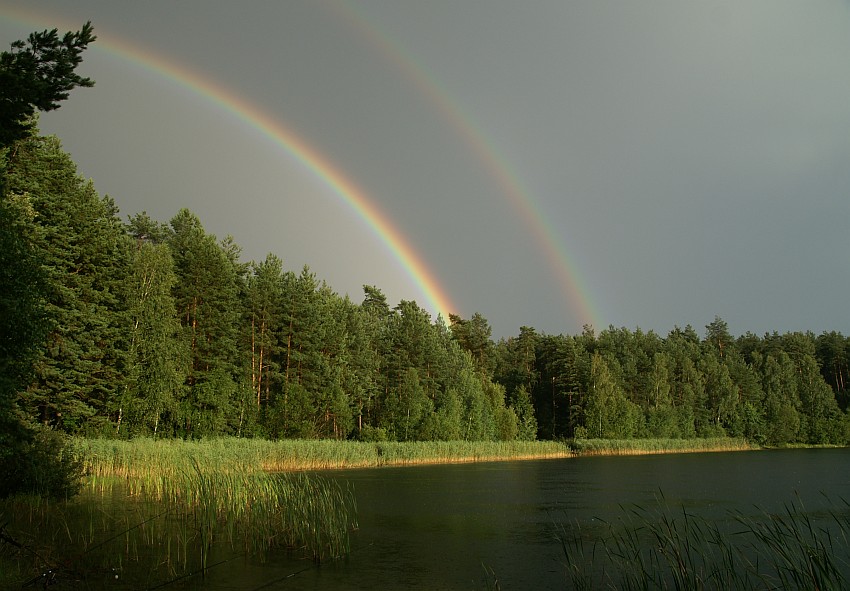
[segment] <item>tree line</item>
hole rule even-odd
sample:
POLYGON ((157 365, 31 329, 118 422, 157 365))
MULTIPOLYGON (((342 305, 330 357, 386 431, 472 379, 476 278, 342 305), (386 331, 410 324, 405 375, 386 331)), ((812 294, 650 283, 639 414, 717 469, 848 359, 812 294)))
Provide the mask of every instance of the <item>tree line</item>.
POLYGON ((16 214, 15 223, 29 244, 43 280, 40 295, 49 329, 36 353, 32 378, 17 394, 16 404, 24 416, 72 433, 127 436, 140 435, 195 437, 224 434, 266 437, 432 439, 509 439, 535 436, 528 417, 505 403, 504 389, 476 367, 472 357, 446 327, 413 302, 403 301, 391 308, 380 288, 367 286, 360 304, 337 294, 305 266, 299 273, 284 269, 281 259, 271 254, 261 262, 241 263, 239 248, 230 237, 220 240, 206 231, 197 216, 185 209, 163 224, 141 212, 122 224, 112 199, 99 196, 90 181, 83 180, 56 138, 31 135, 16 142, 7 156, 4 174, 7 200, 16 214))
POLYGON ((760 337, 751 333, 736 338, 730 335, 726 322, 716 316, 701 338, 691 326, 673 328, 664 338, 653 332, 610 327, 596 335, 589 326, 578 336, 537 334, 532 328, 522 328, 518 337, 499 342, 491 351, 494 380, 505 387, 509 397, 516 392, 530 392, 539 426, 540 438, 579 437, 618 438, 644 437, 679 438, 722 436, 742 437, 759 444, 846 444, 850 438, 848 383, 850 340, 836 331, 815 335, 810 332, 771 333, 760 337))
POLYGON ((360 303, 338 294, 306 267, 294 273, 273 253, 260 262, 242 263, 238 245, 229 237, 219 241, 190 210, 182 209, 165 224, 140 212, 122 223, 112 199, 99 196, 91 182, 83 180, 57 138, 31 134, 13 144, 4 167, 5 203, 16 213, 15 223, 30 245, 42 279, 41 298, 49 330, 37 351, 33 379, 17 393, 17 406, 26 417, 74 433, 126 436, 143 435, 198 437, 223 434, 272 437, 391 439, 492 439, 582 437, 693 437, 731 435, 766 443, 839 443, 847 441, 848 339, 836 332, 731 336, 724 321, 716 317, 701 338, 691 327, 673 329, 668 335, 610 327, 597 334, 588 326, 581 335, 548 335, 524 326, 517 337, 493 341, 488 321, 477 313, 468 320, 451 314, 448 325, 409 300, 391 307, 380 288, 366 285, 360 303))
POLYGON ((197 215, 183 208, 165 223, 140 212, 122 221, 112 198, 99 196, 92 182, 83 179, 57 138, 39 136, 34 111, 55 108, 72 87, 93 84, 72 73, 82 51, 94 38, 90 26, 60 40, 53 30, 3 53, 0 73, 9 84, 3 92, 22 96, 10 113, 1 112, 0 237, 0 285, 0 423, 7 438, 16 424, 37 423, 75 434, 118 436, 200 437, 226 435, 278 438, 437 439, 497 440, 578 437, 603 438, 741 436, 763 444, 848 442, 847 384, 850 341, 838 332, 731 336, 720 317, 709 324, 701 338, 692 327, 675 328, 666 335, 611 327, 596 334, 590 326, 578 335, 549 335, 524 326, 516 337, 496 341, 484 316, 435 318, 411 300, 391 306, 378 286, 365 286, 359 303, 337 293, 308 268, 292 271, 273 253, 260 262, 242 262, 239 246, 229 236, 221 240, 206 231, 197 215), (20 94, 32 86, 43 90, 39 95, 20 94), (53 70, 43 64, 63 62, 53 70))

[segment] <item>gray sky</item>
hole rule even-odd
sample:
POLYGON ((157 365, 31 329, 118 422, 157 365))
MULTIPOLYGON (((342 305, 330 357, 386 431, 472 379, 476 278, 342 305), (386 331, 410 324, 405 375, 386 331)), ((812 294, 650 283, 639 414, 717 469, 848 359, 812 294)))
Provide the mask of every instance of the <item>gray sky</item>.
POLYGON ((580 332, 582 325, 638 327, 665 335, 675 325, 691 324, 700 332, 718 314, 734 333, 801 330, 850 332, 850 194, 850 9, 845 2, 751 1, 503 1, 499 0, 215 2, 198 0, 129 2, 0 0, 0 36, 5 43, 45 28, 75 29, 91 19, 100 38, 85 55, 82 73, 97 79, 95 88, 76 90, 60 110, 42 116, 42 130, 59 135, 82 171, 128 215, 144 210, 164 222, 186 206, 217 236, 233 235, 250 261, 274 252, 294 271, 307 264, 337 291, 361 302, 363 283, 382 287, 392 305, 411 298, 435 313, 422 290, 377 234, 343 199, 293 155, 228 109, 121 52, 128 47, 207 80, 296 134, 358 187, 418 255, 463 318, 480 311, 491 323, 496 337, 516 335, 523 324, 551 334, 580 332))

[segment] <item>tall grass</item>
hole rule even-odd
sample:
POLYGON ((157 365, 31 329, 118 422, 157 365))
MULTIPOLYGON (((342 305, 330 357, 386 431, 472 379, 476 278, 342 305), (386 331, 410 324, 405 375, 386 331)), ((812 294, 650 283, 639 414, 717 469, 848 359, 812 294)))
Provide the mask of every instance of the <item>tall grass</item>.
POLYGON ((0 502, 0 569, 19 584, 32 582, 38 585, 86 582, 97 587, 97 580, 113 576, 143 583, 142 588, 192 575, 204 576, 210 569, 232 559, 251 556, 263 558, 276 551, 291 552, 321 562, 350 552, 350 532, 357 527, 354 492, 329 479, 306 474, 270 475, 259 473, 216 473, 197 467, 185 472, 162 488, 132 492, 125 483, 113 478, 112 483, 101 482, 96 491, 89 488, 71 502, 54 502, 35 497, 18 497, 0 502))
POLYGON ((716 437, 716 438, 670 439, 658 439, 654 438, 644 439, 575 439, 569 441, 569 446, 574 453, 581 456, 606 455, 634 455, 693 452, 734 451, 750 450, 754 448, 743 438, 716 437))
POLYGON ((571 455, 570 450, 561 442, 546 441, 480 442, 456 441, 406 442, 366 442, 327 440, 289 440, 273 441, 254 439, 221 438, 199 441, 138 439, 130 441, 79 439, 76 443, 87 472, 95 477, 116 476, 154 481, 173 477, 185 464, 187 458, 195 458, 201 466, 215 467, 219 472, 246 469, 275 472, 433 463, 444 463, 539 458, 564 457, 571 455))
POLYGON ((350 550, 350 534, 357 526, 354 491, 331 479, 305 473, 271 474, 251 455, 220 442, 201 445, 182 442, 124 442, 79 440, 76 447, 88 473, 81 496, 66 502, 50 502, 40 497, 18 497, 0 503, 0 570, 15 570, 16 581, 44 585, 70 581, 91 583, 96 577, 132 572, 134 581, 140 576, 156 578, 159 583, 195 574, 203 575, 212 567, 239 556, 266 556, 270 551, 292 551, 318 562, 348 554, 350 550))
POLYGON ((693 514, 682 508, 673 508, 662 502, 655 508, 636 507, 623 508, 620 521, 604 524, 602 533, 595 527, 592 532, 580 524, 560 524, 557 536, 563 547, 569 587, 577 589, 692 589, 696 590, 763 589, 847 589, 850 583, 850 506, 845 500, 825 511, 809 512, 800 501, 786 505, 782 511, 771 513, 762 511, 753 516, 737 512, 728 514, 726 520, 710 520, 693 514))
POLYGON ((577 439, 566 442, 554 441, 471 442, 467 441, 365 442, 330 440, 275 440, 220 438, 198 441, 139 439, 129 441, 94 439, 78 439, 75 443, 88 474, 96 478, 116 476, 131 479, 141 479, 148 486, 156 486, 156 482, 173 478, 181 470, 185 470, 186 458, 195 458, 200 465, 227 472, 239 469, 261 470, 267 472, 310 471, 331 469, 409 465, 432 463, 450 463, 598 455, 619 455, 682 452, 747 450, 752 448, 745 440, 734 438, 680 439, 629 439, 625 440, 577 439))

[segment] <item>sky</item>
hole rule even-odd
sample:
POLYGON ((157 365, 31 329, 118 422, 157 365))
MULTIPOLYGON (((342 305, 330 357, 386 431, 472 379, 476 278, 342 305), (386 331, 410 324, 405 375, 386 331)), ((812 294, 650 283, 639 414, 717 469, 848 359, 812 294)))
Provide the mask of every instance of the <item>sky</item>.
POLYGON ((405 0, 242 2, 195 0, 141 2, 0 0, 0 41, 5 44, 43 29, 76 30, 90 19, 99 38, 85 53, 79 72, 96 80, 95 88, 75 90, 60 109, 41 115, 41 131, 58 135, 84 176, 114 199, 124 217, 143 211, 165 223, 184 206, 197 214, 209 233, 233 236, 247 261, 278 255, 290 271, 308 267, 337 292, 360 303, 364 284, 381 287, 391 306, 412 299, 432 314, 483 315, 497 338, 516 336, 523 325, 548 334, 579 334, 585 325, 651 330, 663 336, 676 326, 692 325, 700 335, 716 316, 726 321, 732 334, 802 331, 850 331, 850 4, 837 1, 731 1, 405 0))

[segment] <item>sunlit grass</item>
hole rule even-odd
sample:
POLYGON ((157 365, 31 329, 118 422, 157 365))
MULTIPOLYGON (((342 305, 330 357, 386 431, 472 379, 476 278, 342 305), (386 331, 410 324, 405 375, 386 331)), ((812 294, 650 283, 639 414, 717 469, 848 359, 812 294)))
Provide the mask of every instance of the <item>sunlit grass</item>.
POLYGON ((255 556, 286 550, 319 561, 343 555, 350 550, 349 533, 357 527, 355 493, 334 480, 308 473, 328 469, 568 457, 574 456, 748 449, 745 441, 730 439, 684 440, 582 440, 566 442, 371 442, 296 440, 274 441, 226 438, 197 441, 141 439, 129 440, 76 439, 74 445, 87 473, 82 496, 67 502, 50 502, 36 497, 11 499, 0 503, 0 566, 0 589, 29 582, 36 586, 84 579, 88 585, 99 578, 146 576, 148 586, 189 576, 200 576, 236 557, 255 556), (43 574, 56 580, 34 579, 43 574))
POLYGON ((77 442, 87 472, 95 477, 112 476, 140 478, 151 486, 156 486, 156 482, 173 477, 188 458, 193 458, 202 466, 226 472, 248 468, 270 472, 370 467, 431 463, 444 463, 564 457, 571 455, 570 451, 562 442, 544 441, 524 442, 520 441, 506 442, 433 441, 425 442, 365 442, 330 440, 287 440, 273 441, 254 439, 221 438, 199 441, 138 439, 129 441, 82 439, 77 442))
POLYGON ((569 445, 575 454, 582 456, 605 455, 636 455, 670 453, 729 451, 742 451, 756 449, 743 438, 734 438, 718 437, 716 438, 669 439, 624 439, 620 440, 610 439, 580 439, 570 440, 569 445))
POLYGON ((332 479, 305 473, 272 474, 264 470, 262 463, 222 442, 198 445, 183 442, 143 440, 139 442, 77 441, 77 447, 88 473, 81 496, 65 502, 50 502, 37 497, 19 497, 0 502, 0 526, 5 526, 0 541, 0 569, 19 586, 27 582, 39 587, 61 583, 92 584, 104 577, 151 578, 143 587, 189 576, 204 576, 208 569, 238 557, 263 557, 274 550, 292 552, 318 562, 342 556, 350 552, 350 534, 357 526, 354 491, 332 479))
POLYGON ((48 571, 58 580, 109 576, 138 569, 161 581, 202 573, 235 556, 260 556, 285 548, 320 562, 350 551, 349 533, 357 527, 355 492, 331 479, 318 476, 308 471, 347 468, 556 457, 571 455, 563 442, 366 442, 298 440, 274 441, 225 438, 200 441, 138 439, 134 440, 76 439, 73 444, 87 474, 82 496, 66 503, 50 503, 38 498, 10 500, 0 505, 3 523, 8 522, 7 535, 22 547, 5 544, 4 548, 16 556, 12 563, 16 582, 48 571))

